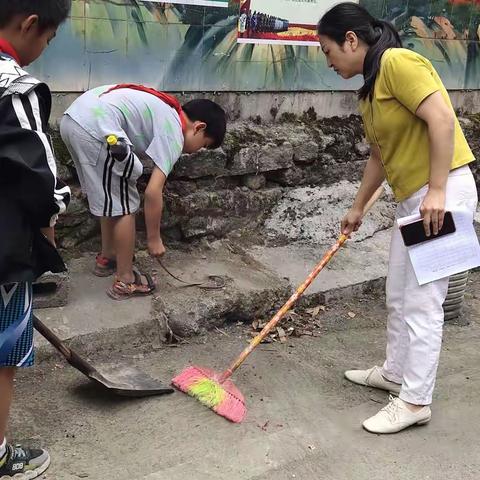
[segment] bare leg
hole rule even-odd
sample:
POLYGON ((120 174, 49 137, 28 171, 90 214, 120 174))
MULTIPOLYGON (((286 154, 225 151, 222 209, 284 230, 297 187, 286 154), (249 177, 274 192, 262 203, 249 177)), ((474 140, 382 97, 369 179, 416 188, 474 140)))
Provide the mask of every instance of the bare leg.
POLYGON ((102 256, 108 259, 115 259, 116 253, 115 249, 114 236, 114 228, 118 218, 106 217, 100 217, 101 230, 102 246, 102 256))
POLYGON ((14 387, 14 377, 17 369, 13 367, 4 368, 3 366, 0 370, 0 443, 0 445, 5 437, 7 425, 11 403, 12 403, 14 387))
POLYGON ((135 215, 127 215, 120 217, 115 217, 114 232, 114 241, 117 263, 117 278, 121 281, 127 283, 133 282, 135 278, 133 272, 133 260, 136 236, 135 223, 135 215))

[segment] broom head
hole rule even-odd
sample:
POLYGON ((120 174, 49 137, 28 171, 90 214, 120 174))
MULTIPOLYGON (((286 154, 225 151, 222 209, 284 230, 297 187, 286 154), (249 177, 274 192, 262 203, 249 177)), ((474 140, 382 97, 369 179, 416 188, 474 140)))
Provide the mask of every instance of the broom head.
POLYGON ((246 414, 246 409, 244 397, 230 379, 221 384, 219 382, 220 375, 212 370, 196 366, 192 366, 187 368, 179 375, 172 380, 173 386, 185 393, 195 398, 219 415, 235 423, 241 423, 246 414))

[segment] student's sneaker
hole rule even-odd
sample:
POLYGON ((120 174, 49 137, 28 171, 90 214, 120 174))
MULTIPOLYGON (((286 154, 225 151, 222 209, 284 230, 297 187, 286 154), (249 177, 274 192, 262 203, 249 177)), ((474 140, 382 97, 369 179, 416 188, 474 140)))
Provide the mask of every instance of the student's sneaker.
POLYGON ((413 412, 407 407, 406 403, 399 398, 390 396, 390 403, 379 411, 376 415, 368 419, 363 423, 363 427, 369 432, 379 434, 387 434, 396 433, 409 427, 415 425, 426 425, 431 419, 431 410, 429 406, 425 406, 417 412, 413 412))
POLYGON ((13 478, 16 480, 29 480, 37 478, 45 472, 50 464, 50 457, 47 451, 40 449, 35 449, 25 448, 18 445, 14 446, 7 443, 5 455, 0 460, 0 480, 9 480, 13 478))
POLYGON ((398 395, 400 393, 401 385, 387 380, 382 375, 381 367, 375 366, 367 370, 350 370, 345 372, 345 378, 352 382, 357 384, 389 391, 390 393, 398 395))

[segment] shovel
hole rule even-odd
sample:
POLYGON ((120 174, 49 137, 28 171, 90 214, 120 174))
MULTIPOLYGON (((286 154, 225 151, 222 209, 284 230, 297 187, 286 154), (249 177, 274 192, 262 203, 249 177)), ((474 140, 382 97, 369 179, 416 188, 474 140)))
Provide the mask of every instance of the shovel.
POLYGON ((173 393, 174 390, 161 384, 158 380, 154 379, 135 367, 131 366, 105 366, 102 373, 82 358, 74 351, 63 343, 49 328, 34 315, 33 322, 35 329, 44 337, 63 355, 70 365, 85 375, 96 384, 118 395, 128 397, 141 397, 173 393))

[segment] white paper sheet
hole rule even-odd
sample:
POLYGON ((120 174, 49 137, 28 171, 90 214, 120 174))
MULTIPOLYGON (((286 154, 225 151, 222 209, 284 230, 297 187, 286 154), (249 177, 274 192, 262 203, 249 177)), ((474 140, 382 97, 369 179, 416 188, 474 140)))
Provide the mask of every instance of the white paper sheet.
MULTIPOLYGON (((457 232, 407 248, 419 285, 423 285, 430 282, 472 269, 480 266, 480 245, 472 221, 472 214, 466 210, 452 211, 457 232)), ((420 213, 396 220, 399 226, 411 223, 421 218, 420 213)))

